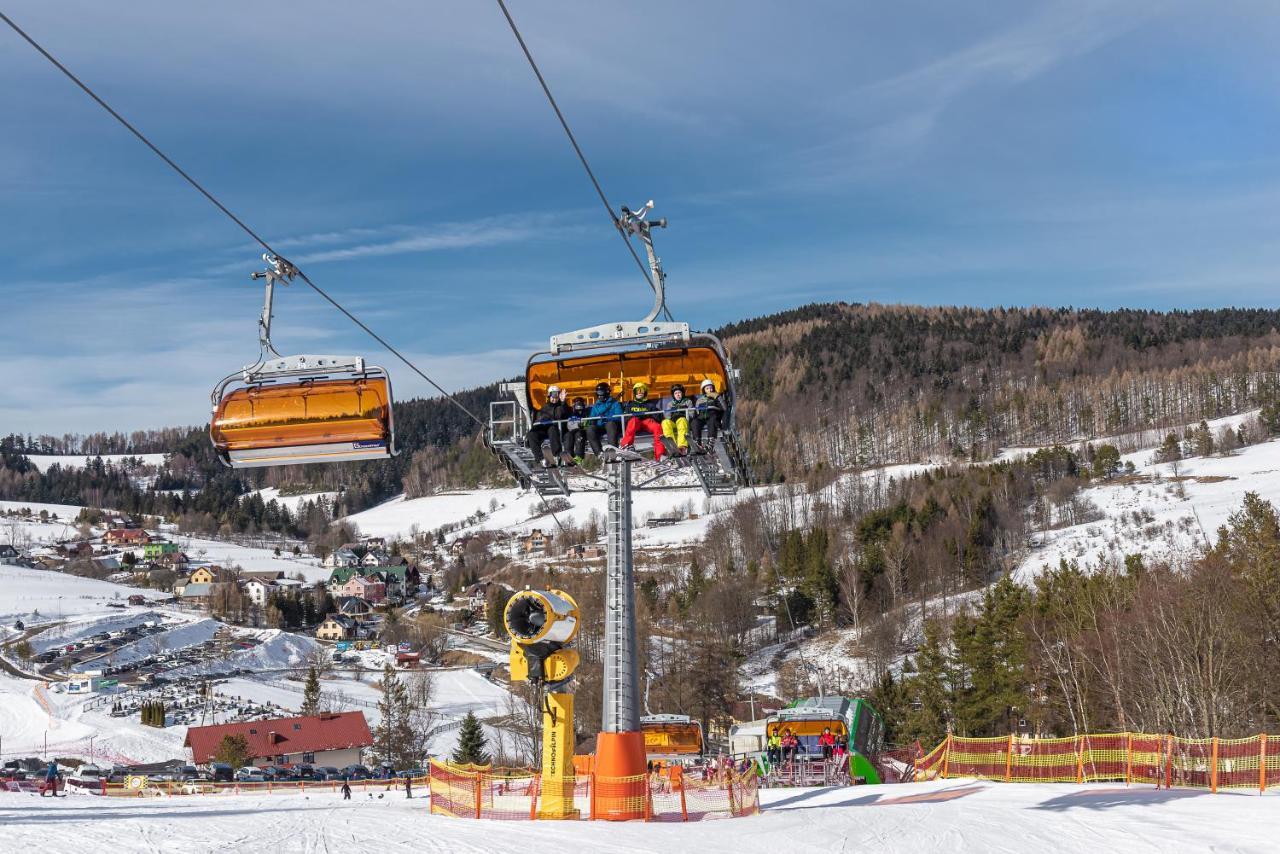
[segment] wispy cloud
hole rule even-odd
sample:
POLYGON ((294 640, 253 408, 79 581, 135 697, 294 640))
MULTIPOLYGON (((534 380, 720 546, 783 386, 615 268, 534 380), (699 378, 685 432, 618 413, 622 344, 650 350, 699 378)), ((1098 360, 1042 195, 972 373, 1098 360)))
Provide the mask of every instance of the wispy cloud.
POLYGON ((537 237, 554 233, 554 227, 559 225, 561 217, 539 214, 526 216, 509 216, 486 218, 474 221, 449 223, 415 230, 411 233, 389 239, 366 242, 302 255, 294 260, 298 263, 317 263, 349 260, 359 258, 420 253, 490 246, 528 241, 537 237))

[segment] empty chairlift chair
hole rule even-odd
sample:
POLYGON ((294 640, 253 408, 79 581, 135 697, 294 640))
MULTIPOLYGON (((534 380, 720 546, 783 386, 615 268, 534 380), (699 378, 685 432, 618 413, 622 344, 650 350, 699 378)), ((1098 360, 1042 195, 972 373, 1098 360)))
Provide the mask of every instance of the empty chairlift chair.
POLYGON ((285 261, 268 257, 267 284, 267 292, 260 332, 262 354, 257 362, 223 379, 212 392, 211 440, 221 461, 234 468, 347 461, 388 458, 396 453, 394 441, 393 398, 390 377, 382 367, 367 366, 363 358, 354 356, 304 355, 279 356, 272 347, 269 335, 274 281, 287 281, 296 271, 285 261))

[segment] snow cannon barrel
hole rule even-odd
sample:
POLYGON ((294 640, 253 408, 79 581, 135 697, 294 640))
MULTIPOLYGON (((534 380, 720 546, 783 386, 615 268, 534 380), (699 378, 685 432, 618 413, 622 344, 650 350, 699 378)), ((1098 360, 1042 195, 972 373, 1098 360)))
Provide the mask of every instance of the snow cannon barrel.
POLYGON ((579 656, 576 650, 566 648, 578 633, 579 609, 573 598, 563 591, 525 589, 512 596, 504 610, 504 623, 511 638, 510 667, 512 680, 539 683, 560 683, 570 678, 578 666, 579 656))

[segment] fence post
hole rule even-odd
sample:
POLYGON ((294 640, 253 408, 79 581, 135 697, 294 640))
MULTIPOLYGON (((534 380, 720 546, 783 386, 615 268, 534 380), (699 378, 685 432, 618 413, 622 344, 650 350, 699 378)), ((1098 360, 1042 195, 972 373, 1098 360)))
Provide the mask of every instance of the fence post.
POLYGON ((596 820, 597 779, 594 770, 589 773, 589 820, 596 820))
POLYGON ((529 818, 531 821, 536 819, 537 814, 536 809, 538 798, 540 791, 540 774, 534 774, 532 782, 532 789, 529 818))
POLYGON ((736 813, 736 807, 734 795, 734 775, 732 771, 728 776, 726 786, 728 794, 729 808, 730 817, 733 817, 736 813))
POLYGON ((1166 776, 1165 774, 1166 789, 1171 789, 1172 785, 1172 759, 1173 737, 1171 734, 1166 736, 1166 776))
POLYGON ((643 820, 648 823, 652 817, 652 804, 651 799, 652 795, 651 778, 647 773, 644 778, 644 791, 643 820))
POLYGON ((681 773, 679 777, 678 783, 680 799, 680 804, 682 817, 682 821, 687 822, 688 818, 685 790, 685 786, 683 778, 683 773, 681 773))
POLYGON ((1219 737, 1212 737, 1211 772, 1210 777, 1211 789, 1211 793, 1217 793, 1219 770, 1218 772, 1219 737))
POLYGON ((1126 766, 1125 781, 1127 786, 1131 783, 1132 765, 1132 746, 1133 734, 1129 731, 1126 735, 1126 766))
POLYGON ((941 778, 945 778, 948 776, 950 755, 953 735, 949 732, 944 743, 941 778))
POLYGON ((1007 783, 1011 781, 1011 774, 1012 756, 1014 737, 1011 732, 1008 738, 1006 761, 1005 782, 1007 783))
POLYGON ((1266 767, 1267 745, 1267 734, 1263 733, 1260 738, 1259 769, 1259 787, 1260 793, 1265 792, 1266 786, 1266 767))
POLYGON ((482 800, 482 777, 478 772, 475 777, 474 786, 474 816, 477 820, 481 818, 482 800))
POLYGON ((1076 736, 1076 742, 1077 764, 1077 783, 1084 783, 1084 765, 1083 761, 1084 741, 1084 736, 1076 736))

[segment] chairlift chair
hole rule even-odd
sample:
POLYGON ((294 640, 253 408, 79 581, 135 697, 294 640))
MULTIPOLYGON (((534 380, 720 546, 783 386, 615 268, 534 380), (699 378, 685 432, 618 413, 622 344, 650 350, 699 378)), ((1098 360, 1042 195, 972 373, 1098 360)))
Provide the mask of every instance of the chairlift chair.
POLYGON ((211 395, 213 412, 209 434, 220 461, 233 468, 385 459, 395 455, 393 397, 390 377, 384 368, 366 364, 364 357, 302 354, 281 357, 270 341, 274 285, 288 283, 298 271, 282 258, 264 254, 267 270, 252 276, 266 279, 264 307, 259 324, 260 355, 256 362, 218 382, 211 395))
MULTIPOLYGON (((694 469, 708 494, 730 493, 747 480, 746 462, 737 442, 735 423, 737 370, 733 367, 723 343, 712 333, 691 331, 688 323, 661 319, 665 311, 665 274, 651 242, 651 227, 666 227, 666 219, 651 221, 644 219, 654 204, 650 201, 637 213, 623 206, 618 227, 640 237, 647 251, 655 292, 654 306, 642 321, 609 323, 552 336, 548 350, 532 354, 526 365, 524 383, 503 383, 502 390, 514 396, 515 412, 500 402, 491 407, 490 444, 518 446, 530 426, 531 413, 545 406, 549 387, 558 386, 567 402, 578 396, 592 402, 597 384, 607 382, 615 396, 625 403, 636 381, 648 385, 655 404, 677 383, 685 387, 687 396, 696 397, 703 382, 710 379, 727 407, 713 453, 700 458, 694 469)), ((652 439, 643 433, 637 436, 637 448, 644 449, 652 439)), ((517 460, 511 459, 515 473, 522 474, 517 460)))

